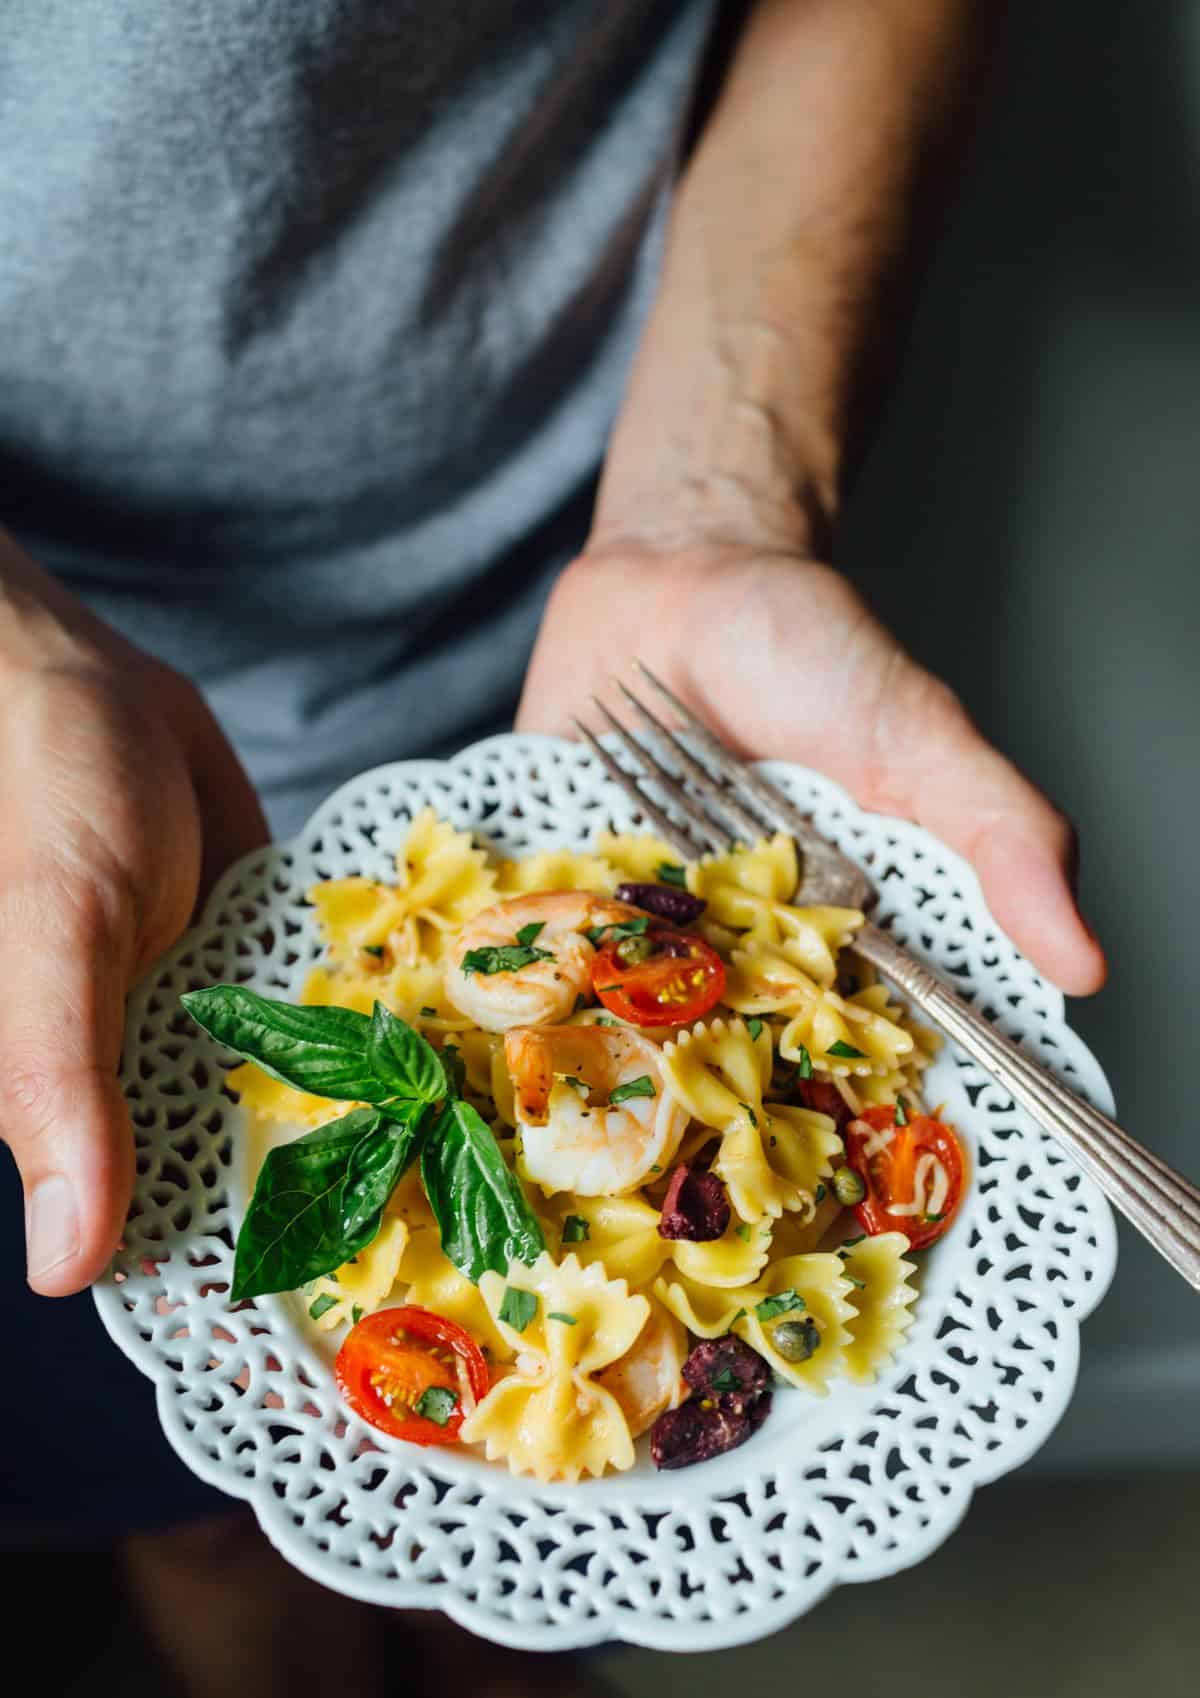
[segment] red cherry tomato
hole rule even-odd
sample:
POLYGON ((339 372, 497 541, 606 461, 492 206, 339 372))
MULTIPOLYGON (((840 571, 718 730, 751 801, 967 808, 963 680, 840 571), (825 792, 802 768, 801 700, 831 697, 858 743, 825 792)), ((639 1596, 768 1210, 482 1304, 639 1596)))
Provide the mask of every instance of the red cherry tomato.
POLYGON ((851 1121, 844 1131, 848 1164, 863 1178, 868 1194, 854 1210, 862 1229, 870 1235, 893 1231, 905 1234, 913 1250, 926 1248, 946 1232, 962 1199, 965 1165, 961 1144, 951 1127, 929 1116, 913 1115, 906 1124, 896 1126, 893 1105, 869 1106, 858 1119, 851 1121), (941 1174, 947 1183, 935 1210, 923 1211, 941 1190, 941 1174), (877 1135, 891 1130, 892 1138, 881 1144, 877 1135), (920 1201, 923 1212, 912 1212, 912 1203, 920 1201), (905 1208, 907 1212, 895 1213, 896 1204, 905 1208), (872 1144, 879 1146, 870 1155, 866 1152, 872 1144))
POLYGON ((699 1019, 719 1002, 725 990, 726 972, 722 958, 701 937, 665 926, 654 926, 630 943, 649 945, 654 951, 643 959, 622 960, 622 939, 616 938, 601 942, 592 964, 592 988, 606 1008, 621 1019, 640 1026, 682 1025, 699 1019))
POLYGON ((478 1345, 462 1327, 432 1312, 413 1305, 379 1311, 358 1322, 344 1340, 335 1362, 335 1380, 346 1403, 362 1419, 391 1436, 424 1445, 455 1444, 464 1418, 462 1371, 474 1402, 481 1401, 489 1389, 488 1369, 478 1345), (426 1399, 426 1406, 438 1419, 417 1412, 418 1403, 430 1392, 445 1394, 426 1399))

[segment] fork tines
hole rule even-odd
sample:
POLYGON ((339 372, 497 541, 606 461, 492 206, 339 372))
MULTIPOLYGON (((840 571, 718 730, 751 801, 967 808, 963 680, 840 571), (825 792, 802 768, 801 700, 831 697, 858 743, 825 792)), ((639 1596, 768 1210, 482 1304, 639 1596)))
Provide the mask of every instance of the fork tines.
POLYGON ((636 738, 601 700, 592 699, 621 751, 635 766, 632 772, 621 763, 578 718, 573 723, 613 780, 661 834, 688 859, 723 850, 738 842, 750 843, 779 829, 798 837, 810 834, 806 820, 780 792, 732 756, 685 705, 641 662, 636 664, 649 685, 668 703, 706 759, 698 759, 677 735, 621 681, 616 685, 647 730, 636 738))

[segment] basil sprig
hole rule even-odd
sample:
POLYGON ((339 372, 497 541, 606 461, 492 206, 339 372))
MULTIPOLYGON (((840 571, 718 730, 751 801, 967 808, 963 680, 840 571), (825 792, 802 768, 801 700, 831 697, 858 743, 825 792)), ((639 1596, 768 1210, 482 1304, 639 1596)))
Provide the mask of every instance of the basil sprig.
POLYGON ((449 1100, 438 1117, 422 1148, 422 1177, 429 1202, 439 1225, 443 1252, 466 1277, 476 1284, 484 1271, 505 1272, 513 1259, 531 1264, 545 1247, 544 1236, 517 1180, 507 1165, 487 1124, 472 1106, 461 1100, 449 1100))
POLYGON ((196 1023, 220 1042, 283 1083, 312 1094, 333 1099, 383 1104, 395 1096, 434 1102, 446 1094, 446 1080, 436 1053, 418 1034, 376 1002, 373 1017, 338 1007, 302 1007, 262 996, 244 986, 222 984, 183 994, 180 1000, 196 1023))
POLYGON ((512 1258, 532 1263, 545 1246, 539 1225, 484 1120, 460 1097, 465 1077, 459 1056, 449 1045, 440 1057, 421 1035, 377 1002, 370 1017, 337 1007, 297 1007, 230 984, 187 993, 181 999, 193 1019, 216 1039, 285 1084, 318 1096, 367 1104, 267 1154, 237 1241, 231 1299, 291 1289, 331 1272, 366 1248, 379 1232, 384 1209, 396 1185, 418 1155, 445 1254, 473 1282, 487 1268, 505 1272, 512 1258))

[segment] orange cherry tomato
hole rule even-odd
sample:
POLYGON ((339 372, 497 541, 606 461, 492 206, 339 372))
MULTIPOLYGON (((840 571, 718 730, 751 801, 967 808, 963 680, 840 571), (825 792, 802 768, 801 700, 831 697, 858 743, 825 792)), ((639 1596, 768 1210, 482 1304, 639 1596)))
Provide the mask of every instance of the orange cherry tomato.
POLYGON ((913 1251, 926 1248, 947 1232, 963 1195, 965 1166, 961 1144, 951 1127, 929 1116, 913 1115, 906 1124, 896 1126, 893 1105, 869 1106, 858 1119, 851 1121, 844 1130, 848 1164, 860 1175, 868 1191, 863 1201, 855 1207, 855 1216, 865 1232, 872 1235, 893 1231, 905 1234, 913 1251), (941 1175, 945 1176, 945 1188, 935 1212, 912 1212, 912 1203, 939 1197, 941 1175), (867 1150, 877 1134, 891 1130, 892 1138, 868 1155, 867 1150), (895 1213, 896 1204, 906 1207, 907 1212, 895 1213))
POLYGON ((648 1027, 687 1024, 703 1016, 719 1002, 725 990, 726 968, 720 956, 701 937, 667 926, 654 926, 630 942, 649 945, 654 952, 642 959, 622 960, 622 940, 618 938, 602 941, 592 963, 592 986, 599 999, 610 1012, 627 1022, 648 1027))
POLYGON ((376 1312, 357 1323, 342 1344, 335 1362, 335 1379, 343 1399, 358 1416, 386 1434, 423 1445, 446 1445, 456 1443, 463 1420, 461 1367, 475 1403, 481 1401, 489 1389, 489 1372, 479 1347, 465 1330, 440 1315, 416 1306, 404 1306, 376 1312), (423 1398, 430 1414, 417 1413, 423 1398))

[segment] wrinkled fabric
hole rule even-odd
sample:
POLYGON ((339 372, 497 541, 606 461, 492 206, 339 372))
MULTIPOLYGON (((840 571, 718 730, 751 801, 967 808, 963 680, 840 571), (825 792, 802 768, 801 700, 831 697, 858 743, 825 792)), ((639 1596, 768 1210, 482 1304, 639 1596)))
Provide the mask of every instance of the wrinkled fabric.
POLYGON ((137 6, 126 0, 6 0, 0 39, 0 521, 110 622, 199 681, 266 795, 277 830, 290 832, 333 783, 387 758, 452 749, 511 713, 547 587, 584 536, 598 467, 653 286, 666 200, 709 23, 710 0, 475 0, 469 5, 366 0, 190 0, 188 5, 137 6))

